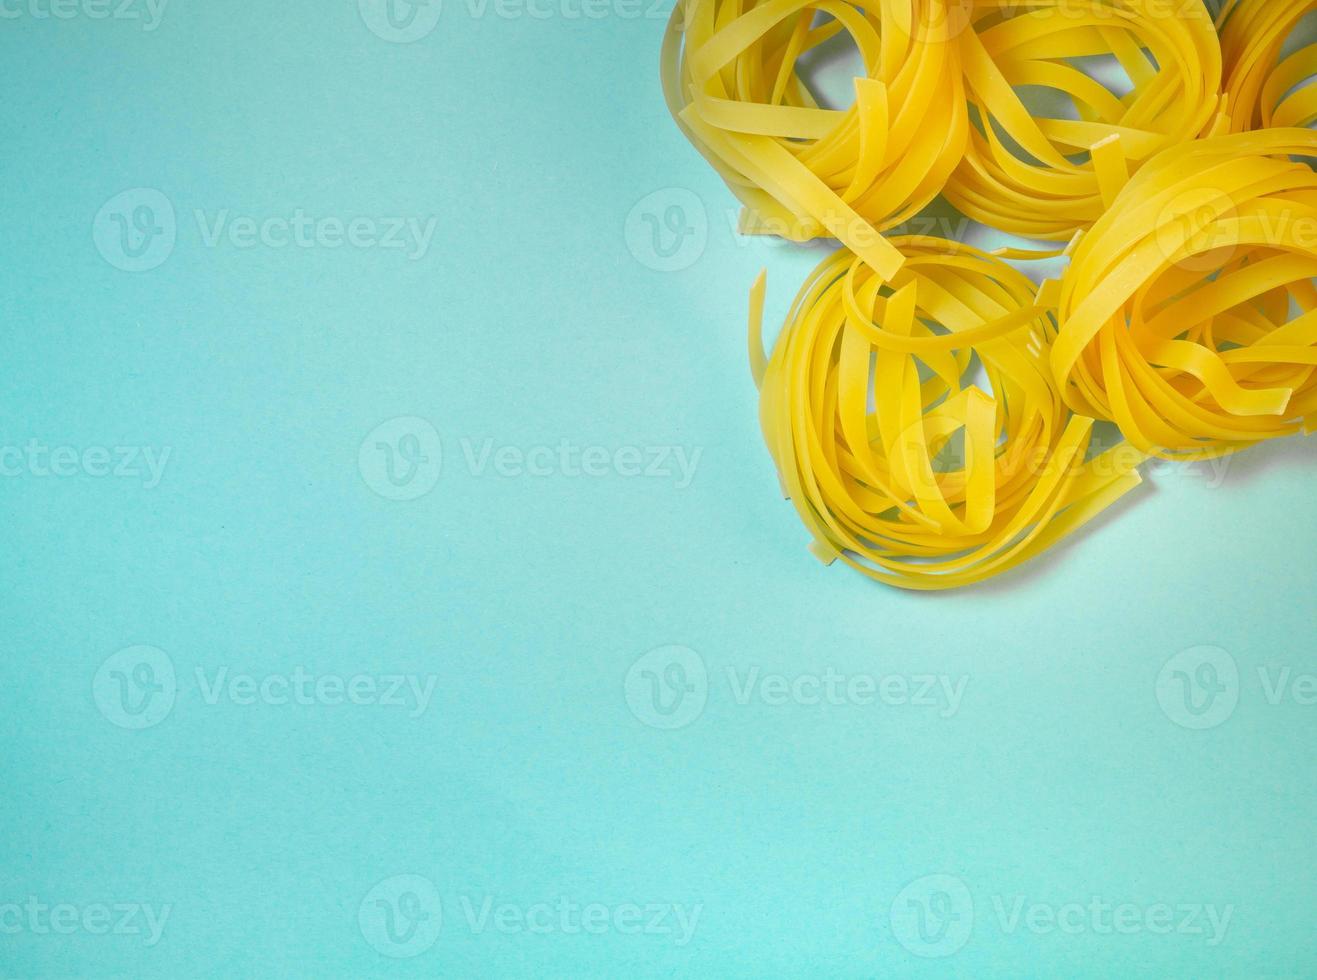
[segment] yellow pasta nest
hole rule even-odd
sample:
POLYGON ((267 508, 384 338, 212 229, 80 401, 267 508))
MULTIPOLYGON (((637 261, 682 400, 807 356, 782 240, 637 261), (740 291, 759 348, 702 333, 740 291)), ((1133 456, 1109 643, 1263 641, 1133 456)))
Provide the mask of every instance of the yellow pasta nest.
POLYGON ((1231 131, 1242 132, 1258 128, 1307 126, 1317 119, 1317 85, 1306 84, 1317 72, 1317 44, 1310 44, 1280 59, 1282 48, 1302 19, 1317 9, 1317 0, 1229 0, 1223 6, 1219 20, 1222 24, 1221 37, 1231 131))
POLYGON ((1076 243, 1059 298, 1059 332, 1051 353, 1053 370, 1067 403, 1078 413, 1115 421, 1127 439, 1140 450, 1170 458, 1205 458, 1231 452, 1265 439, 1311 429, 1317 397, 1317 174, 1291 156, 1317 154, 1317 134, 1307 129, 1283 129, 1216 137, 1169 150, 1145 166, 1116 198, 1111 209, 1076 243))
POLYGON ((814 270, 797 297, 770 358, 765 360, 759 331, 765 293, 762 273, 752 293, 750 327, 752 368, 760 388, 760 423, 784 489, 814 539, 811 549, 826 562, 839 558, 875 579, 911 590, 947 589, 986 579, 1030 558, 1081 525, 1138 482, 1138 454, 1110 452, 1086 463, 1092 420, 1069 415, 1054 387, 1046 358, 1053 324, 1028 279, 997 258, 965 245, 933 238, 893 238, 907 261, 890 280, 844 249, 829 257, 814 270), (989 390, 968 380, 980 368, 989 390))
POLYGON ((914 215, 938 194, 963 155, 968 125, 955 37, 964 21, 966 0, 683 0, 676 8, 665 39, 661 65, 665 97, 680 126, 743 203, 742 230, 778 234, 794 241, 835 236, 885 274, 893 273, 901 258, 878 233, 914 215), (845 111, 822 107, 800 76, 800 60, 841 31, 849 35, 864 65, 864 75, 854 80, 854 103, 845 111))
POLYGON ((946 196, 963 214, 996 228, 1031 238, 1064 242, 1096 220, 1104 211, 1104 175, 1090 155, 1094 147, 1117 139, 1131 170, 1162 150, 1199 136, 1211 125, 1220 108, 1221 50, 1213 23, 1202 0, 975 0, 973 27, 961 35, 961 57, 973 116, 966 156, 947 184, 946 196), (1123 95, 1097 80, 1091 58, 1113 57, 1131 88, 1123 95), (1032 113, 1021 95, 1031 91, 1061 102, 1032 113))

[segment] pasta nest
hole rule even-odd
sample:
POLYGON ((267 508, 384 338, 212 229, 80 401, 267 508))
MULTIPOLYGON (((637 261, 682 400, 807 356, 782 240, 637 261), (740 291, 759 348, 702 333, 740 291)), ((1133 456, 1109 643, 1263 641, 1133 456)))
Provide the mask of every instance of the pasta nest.
POLYGON ((972 28, 961 34, 960 47, 972 122, 965 158, 947 183, 946 196, 963 214, 1001 230, 1036 239, 1067 241, 1104 212, 1103 176, 1092 157, 1094 147, 1116 140, 1132 171, 1160 151, 1201 135, 1220 113, 1222 58, 1214 23, 1201 0, 975 0, 972 28), (1026 106, 1026 97, 1044 98, 1042 108, 1026 106), (1126 77, 1104 85, 1099 77, 1119 73, 1126 77), (1106 58, 1108 66, 1094 64, 1095 58, 1106 58))
POLYGON ((1302 19, 1317 9, 1317 0, 1281 2, 1274 0, 1230 0, 1221 10, 1221 42, 1226 78, 1225 86, 1232 133, 1274 127, 1304 127, 1317 120, 1317 85, 1306 84, 1317 74, 1317 43, 1307 45, 1281 58, 1282 50, 1302 19))
POLYGON ((1062 282, 1058 310, 1059 333, 1051 350, 1052 367, 1067 404, 1077 412, 1114 421, 1136 448, 1166 458, 1199 459, 1222 455, 1274 437, 1310 430, 1317 405, 1317 196, 1317 173, 1290 157, 1317 154, 1317 133, 1302 128, 1217 136, 1167 151, 1143 168, 1116 198, 1111 209, 1078 241, 1062 282))
POLYGON ((664 43, 661 68, 666 100, 680 127, 715 168, 743 205, 741 231, 772 234, 796 241, 836 237, 886 275, 894 271, 900 258, 879 233, 913 216, 938 195, 962 157, 968 134, 968 117, 956 40, 968 21, 968 0, 683 0, 674 11, 664 43), (842 110, 823 106, 802 78, 802 60, 844 31, 861 58, 863 73, 854 79, 854 103, 842 110))
POLYGON ((760 338, 764 293, 762 274, 751 295, 751 364, 760 388, 760 422, 783 487, 813 538, 812 551, 826 562, 839 558, 875 579, 910 590, 948 589, 991 577, 1032 557, 1084 523, 1140 481, 1134 468, 1144 456, 1112 451, 1086 462, 1093 421, 1069 414, 1054 387, 1047 360, 1054 324, 1028 279, 1002 261, 970 246, 925 236, 892 239, 907 261, 895 276, 886 280, 851 252, 841 250, 818 265, 799 292, 770 358, 765 359, 760 338))

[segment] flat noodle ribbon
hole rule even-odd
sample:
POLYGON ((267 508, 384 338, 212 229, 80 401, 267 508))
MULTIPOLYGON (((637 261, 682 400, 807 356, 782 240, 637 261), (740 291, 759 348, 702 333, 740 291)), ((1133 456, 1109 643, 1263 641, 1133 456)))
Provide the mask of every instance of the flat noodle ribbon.
POLYGON ((895 272, 902 258, 879 233, 915 215, 938 194, 963 155, 969 124, 954 36, 964 0, 684 0, 675 7, 664 41, 661 68, 665 97, 677 123, 743 203, 742 231, 773 234, 797 241, 836 237, 886 276, 895 272), (823 108, 799 76, 799 59, 842 31, 849 34, 863 62, 865 74, 854 81, 855 101, 846 111, 823 108))
POLYGON ((1203 459, 1236 451, 1260 441, 1312 428, 1317 401, 1317 173, 1291 156, 1317 155, 1317 133, 1307 129, 1276 129, 1204 139, 1167 151, 1148 163, 1117 196, 1112 207, 1077 243, 1062 282, 1058 312, 1059 332, 1051 352, 1052 368, 1067 404, 1078 413, 1114 421, 1128 440, 1142 451, 1171 459, 1203 459))
POLYGON ((1212 20, 1202 0, 974 0, 974 24, 960 36, 961 54, 973 116, 965 159, 946 184, 946 198, 967 216, 1012 234, 1050 241, 1066 241, 1100 217, 1106 200, 1101 162, 1089 157, 1095 147, 1116 140, 1131 172, 1159 151, 1197 137, 1211 126, 1220 110, 1221 50, 1212 20), (1132 87, 1128 94, 1117 94, 1081 69, 1080 59, 1113 55, 1132 87), (1021 97, 1021 89, 1048 89, 1070 104, 1052 118, 1034 116, 1021 97))
POLYGON ((1218 21, 1221 26, 1221 43, 1226 74, 1225 88, 1232 133, 1274 127, 1305 127, 1317 120, 1317 85, 1308 84, 1317 72, 1317 43, 1308 45, 1281 59, 1282 49, 1303 18, 1317 9, 1317 0, 1229 0, 1222 8, 1218 21))
POLYGON ((950 589, 993 577, 1044 551, 1141 481, 1134 467, 1145 457, 1121 445, 1086 463, 1093 420, 1072 416, 1064 409, 1047 364, 1054 325, 1027 278, 1000 260, 969 246, 934 238, 892 238, 907 260, 898 273, 887 279, 844 248, 822 262, 803 285, 769 359, 762 350, 763 273, 751 293, 750 360, 760 391, 761 426, 786 494, 814 539, 811 550, 826 563, 837 558, 888 585, 915 590, 950 589), (993 394, 966 380, 980 364, 993 394))

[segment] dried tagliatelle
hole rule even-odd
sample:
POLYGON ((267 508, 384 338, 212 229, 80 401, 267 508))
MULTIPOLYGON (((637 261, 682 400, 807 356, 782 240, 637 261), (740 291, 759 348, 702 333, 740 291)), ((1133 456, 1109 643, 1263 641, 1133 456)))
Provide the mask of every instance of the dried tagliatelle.
POLYGON ((1076 243, 1059 298, 1059 332, 1051 353, 1053 369, 1067 403, 1078 412, 1114 421, 1135 447, 1169 458, 1206 458, 1232 452, 1262 440, 1311 428, 1317 401, 1317 173, 1291 156, 1317 154, 1317 134, 1307 129, 1282 129, 1215 137, 1170 150, 1148 163, 1117 196, 1110 211, 1076 243))
POLYGON ((963 154, 967 131, 967 110, 954 37, 966 0, 681 0, 674 11, 661 55, 664 92, 675 119, 743 203, 742 231, 774 234, 796 241, 836 237, 884 274, 893 273, 901 258, 879 234, 913 215, 937 195, 963 154), (854 103, 845 111, 823 107, 801 77, 801 61, 842 31, 849 35, 864 65, 864 75, 854 80, 854 103))
POLYGON ((1126 166, 1133 170, 1159 151, 1200 136, 1213 122, 1220 108, 1221 53, 1213 22, 1202 0, 975 0, 973 26, 961 35, 961 51, 973 121, 965 159, 949 180, 945 196, 967 216, 1016 235, 1063 242, 1097 219, 1104 211, 1104 183, 1110 176, 1093 157, 1094 147, 1118 141, 1126 166), (1098 80, 1116 72, 1126 76, 1107 85, 1098 80))
POLYGON ((813 538, 812 551, 827 563, 839 558, 882 583, 915 590, 948 589, 986 579, 1029 559, 1080 526, 1140 481, 1134 466, 1144 458, 1124 447, 1085 462, 1093 422, 1065 411, 1048 370, 1047 353, 1053 324, 1027 278, 1000 260, 968 246, 930 237, 892 238, 907 260, 890 280, 844 249, 816 267, 797 297, 770 358, 765 359, 760 333, 764 296, 763 274, 752 292, 750 325, 752 369, 760 388, 761 428, 787 494, 813 538), (977 370, 986 378, 986 388, 969 380, 977 370))
POLYGON ((1317 0, 1227 0, 1220 12, 1221 38, 1231 130, 1237 132, 1266 127, 1293 127, 1306 126, 1317 120, 1317 85, 1308 84, 1317 72, 1317 44, 1310 44, 1281 58, 1282 50, 1304 17, 1317 10, 1317 0))

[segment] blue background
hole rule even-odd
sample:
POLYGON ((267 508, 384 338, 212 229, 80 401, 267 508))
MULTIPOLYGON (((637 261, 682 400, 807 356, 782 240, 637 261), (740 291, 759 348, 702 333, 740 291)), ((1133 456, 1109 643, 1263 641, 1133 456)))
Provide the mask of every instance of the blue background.
MULTIPOLYGON (((744 344, 745 291, 765 264, 774 324, 821 250, 735 237, 731 196, 669 121, 656 81, 662 19, 615 4, 594 18, 555 0, 546 19, 447 0, 436 28, 411 43, 392 43, 351 0, 232 4, 172 0, 154 31, 125 18, 37 18, 24 0, 0 26, 5 82, 0 223, 0 445, 170 448, 162 479, 42 475, 24 461, 0 480, 6 544, 0 672, 0 975, 7 977, 1037 976, 1296 977, 1315 973, 1313 705, 1268 698, 1262 678, 1313 674, 1313 442, 1296 438, 1235 459, 1221 482, 1167 466, 1075 541, 989 586, 944 596, 905 595, 814 561, 760 439, 744 344), (436 218, 434 240, 419 258, 386 248, 208 245, 195 214, 287 218, 299 208, 318 218, 436 218), (423 713, 383 704, 208 702, 198 675, 288 675, 300 666, 315 676, 434 675, 433 699, 423 713), (1042 931, 1002 921, 1000 905, 1089 903, 1232 907, 1224 942, 1191 932, 1042 931), (960 704, 738 702, 737 685, 752 674, 962 678, 960 704), (488 439, 491 447, 671 447, 700 452, 693 480, 555 470, 539 477, 467 462, 488 439), (473 926, 463 910, 488 899, 524 913, 541 903, 699 907, 694 936, 608 927, 602 934, 473 926), (176 210, 176 243, 156 269, 124 272, 97 213, 122 191, 156 189, 176 210), (1166 696, 1169 658, 1205 644, 1238 668, 1235 709, 1202 731, 1166 696), (403 874, 432 882, 444 920, 432 945, 391 948, 366 926, 377 884, 403 874), (434 488, 408 501, 382 496, 377 425, 425 418, 443 443, 434 488), (177 694, 157 724, 125 728, 102 664, 136 644, 176 672, 177 694), (170 906, 158 943, 140 933, 46 932, 20 905, 170 906), (644 708, 649 679, 631 668, 649 649, 686 646, 687 681, 708 702, 676 730, 644 708), (951 875, 958 949, 936 959, 893 917, 929 875, 951 875)), ((437 460, 425 429, 396 452, 437 460)))

